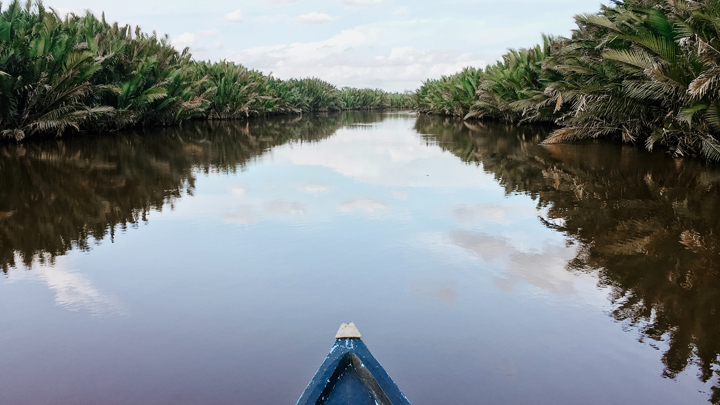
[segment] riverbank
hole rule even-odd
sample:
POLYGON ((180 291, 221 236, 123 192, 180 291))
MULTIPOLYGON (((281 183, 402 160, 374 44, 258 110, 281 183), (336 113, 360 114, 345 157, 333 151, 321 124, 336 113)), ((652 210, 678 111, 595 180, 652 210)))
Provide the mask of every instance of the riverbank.
POLYGON ((661 146, 675 156, 696 156, 715 161, 720 160, 720 99, 720 43, 716 22, 720 17, 717 1, 703 0, 693 2, 658 0, 628 0, 605 6, 597 13, 576 15, 577 27, 569 38, 544 36, 541 44, 528 49, 510 50, 499 62, 484 69, 467 68, 454 75, 426 81, 415 95, 420 112, 463 117, 467 119, 488 119, 512 123, 552 122, 560 126, 543 141, 547 144, 593 138, 611 138, 645 147, 650 151, 661 146))
POLYGON ((69 15, 65 18, 41 4, 24 6, 14 1, 5 8, 0 3, 0 55, 6 55, 0 59, 0 138, 22 139, 43 134, 61 135, 75 131, 110 132, 137 126, 168 126, 194 119, 239 119, 255 116, 282 114, 300 114, 305 112, 374 109, 412 106, 409 94, 391 93, 376 89, 340 88, 316 78, 282 80, 228 61, 215 62, 195 61, 187 48, 182 50, 175 49, 168 38, 142 32, 139 27, 121 26, 89 13, 83 16, 69 15))

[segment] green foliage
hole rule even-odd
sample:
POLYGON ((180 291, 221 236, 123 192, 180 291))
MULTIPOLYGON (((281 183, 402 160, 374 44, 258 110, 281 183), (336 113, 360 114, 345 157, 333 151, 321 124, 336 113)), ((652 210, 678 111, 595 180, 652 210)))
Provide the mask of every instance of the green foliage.
POLYGON ((91 84, 89 80, 101 67, 102 60, 94 56, 81 41, 85 28, 80 19, 62 21, 56 13, 47 10, 39 3, 32 11, 29 1, 25 7, 14 1, 7 9, 3 10, 0 2, 0 85, 0 137, 10 137, 19 140, 38 133, 62 133, 70 128, 78 129, 82 123, 93 115, 112 114, 115 110, 106 106, 93 106, 91 102, 94 94, 102 90, 101 86, 91 84))
POLYGON ((390 107, 390 98, 388 93, 378 89, 358 89, 345 87, 340 90, 341 99, 345 108, 358 109, 369 109, 390 107))
POLYGON ((443 76, 438 80, 427 80, 423 84, 415 93, 415 101, 420 111, 427 113, 461 116, 465 116, 477 99, 476 94, 479 88, 480 82, 483 76, 482 70, 469 67, 456 74, 451 76, 443 76))
POLYGON ((543 64, 548 56, 552 54, 552 43, 554 38, 543 35, 543 44, 529 49, 511 50, 503 57, 503 61, 486 68, 477 92, 479 100, 471 107, 472 112, 466 117, 490 117, 511 122, 526 121, 547 121, 552 120, 553 106, 537 106, 546 99, 544 92, 548 85, 556 80, 561 80, 561 76, 551 71, 543 69, 543 64))
POLYGON ((195 64, 196 79, 205 81, 201 88, 206 95, 211 107, 208 112, 208 119, 233 119, 249 116, 251 109, 256 112, 262 100, 260 95, 265 79, 262 74, 256 71, 249 70, 242 66, 231 62, 223 61, 218 63, 200 62, 195 64))
POLYGON ((676 156, 702 155, 709 160, 720 161, 720 37, 720 0, 627 0, 614 2, 614 6, 603 6, 599 13, 575 16, 577 27, 570 38, 543 37, 543 44, 534 48, 509 51, 497 64, 489 66, 475 77, 471 77, 469 68, 455 75, 425 82, 415 95, 419 111, 461 116, 466 110, 465 118, 484 118, 512 122, 552 121, 561 126, 546 139, 546 143, 605 137, 644 144, 649 151, 659 144, 676 156), (477 88, 473 98, 461 97, 473 86, 477 88))
POLYGON ((168 38, 142 32, 140 28, 107 23, 103 14, 100 19, 90 13, 83 16, 70 14, 63 19, 54 10, 45 8, 41 2, 21 4, 16 0, 4 9, 0 2, 0 138, 22 139, 28 136, 47 134, 61 135, 70 130, 112 131, 134 125, 174 125, 190 119, 240 119, 258 115, 398 107, 413 107, 412 97, 406 94, 391 94, 381 90, 340 88, 316 78, 280 80, 231 62, 195 62, 187 49, 179 51, 172 47, 168 38))
POLYGON ((391 108, 410 108, 417 109, 418 107, 416 100, 414 96, 414 93, 410 91, 407 91, 403 93, 390 93, 387 95, 389 104, 391 108))
POLYGON ((291 94, 297 94, 298 96, 295 100, 295 107, 303 111, 338 111, 344 108, 340 91, 333 85, 320 79, 314 78, 307 78, 305 79, 292 79, 287 82, 287 87, 291 94))

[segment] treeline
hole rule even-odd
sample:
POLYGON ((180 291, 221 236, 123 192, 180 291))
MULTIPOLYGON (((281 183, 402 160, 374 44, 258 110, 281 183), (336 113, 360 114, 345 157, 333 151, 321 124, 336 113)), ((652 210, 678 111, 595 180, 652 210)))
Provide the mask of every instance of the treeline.
POLYGON ((466 119, 491 119, 513 123, 550 122, 560 126, 543 141, 550 143, 605 137, 644 145, 649 151, 661 145, 676 156, 702 156, 710 160, 720 160, 720 17, 720 0, 618 0, 594 14, 582 14, 575 17, 577 27, 569 38, 544 36, 541 44, 529 49, 510 50, 499 62, 482 70, 468 68, 454 75, 426 81, 415 95, 419 110, 428 113, 460 116, 466 119))
POLYGON ((192 119, 235 119, 261 115, 410 106, 412 99, 408 94, 390 93, 374 89, 339 88, 317 78, 281 80, 227 61, 213 63, 194 61, 188 50, 175 50, 168 38, 142 32, 140 28, 107 23, 104 15, 99 19, 91 13, 81 16, 70 14, 63 18, 54 10, 43 6, 42 2, 21 4, 16 0, 4 9, 0 2, 0 138, 22 139, 33 135, 52 134, 61 135, 69 131, 87 130, 101 132, 112 131, 131 126, 171 125, 192 119))

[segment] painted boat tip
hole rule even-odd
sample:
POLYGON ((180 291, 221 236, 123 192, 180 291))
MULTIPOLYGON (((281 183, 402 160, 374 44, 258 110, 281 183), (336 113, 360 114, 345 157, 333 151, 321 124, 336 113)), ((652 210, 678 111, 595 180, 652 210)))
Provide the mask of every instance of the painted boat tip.
POLYGON ((335 339, 361 339, 361 335, 353 321, 349 323, 345 323, 341 324, 335 336, 335 339))

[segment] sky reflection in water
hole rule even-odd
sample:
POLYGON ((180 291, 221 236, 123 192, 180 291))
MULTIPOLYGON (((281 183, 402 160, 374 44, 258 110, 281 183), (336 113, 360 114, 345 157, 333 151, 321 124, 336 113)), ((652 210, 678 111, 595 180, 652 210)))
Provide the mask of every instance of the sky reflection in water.
MULTIPOLYGON (((3 402, 15 404, 269 404, 294 403, 330 348, 333 334, 340 322, 356 321, 369 347, 414 404, 527 403, 568 404, 646 403, 667 404, 707 403, 712 387, 696 378, 699 369, 675 364, 668 343, 647 339, 658 334, 636 314, 639 331, 614 311, 624 303, 618 290, 642 294, 611 273, 629 262, 655 283, 667 282, 667 275, 646 271, 655 253, 643 230, 648 217, 669 233, 675 231, 657 220, 666 204, 652 195, 617 198, 601 190, 608 179, 627 178, 626 190, 639 190, 649 176, 662 183, 688 176, 712 191, 720 177, 709 169, 650 156, 633 149, 604 145, 540 147, 534 138, 543 130, 471 125, 403 113, 348 113, 236 123, 200 124, 183 129, 166 129, 149 136, 129 134, 113 138, 81 138, 1 148, 0 265, 7 274, 0 283, 0 369, 9 370, 0 381, 3 402), (607 206, 627 205, 627 219, 591 207, 596 199, 607 206), (631 211, 642 200, 658 203, 641 217, 631 211), (613 235, 615 242, 602 244, 601 234, 613 235), (599 233, 588 235, 589 223, 598 225, 599 233), (585 157, 603 155, 594 163, 585 157)), ((708 266, 717 265, 711 229, 694 228, 688 219, 675 242, 692 257, 663 242, 667 254, 689 263, 703 255, 708 266)), ((709 359, 718 353, 709 324, 717 315, 709 314, 696 320, 708 338, 690 342, 709 359)), ((684 189, 687 211, 701 197, 696 190, 684 189)), ((678 294, 664 287, 667 295, 640 297, 648 305, 678 294)), ((713 273, 704 282, 715 289, 718 277, 713 273)), ((691 350, 684 360, 695 361, 691 350)))

